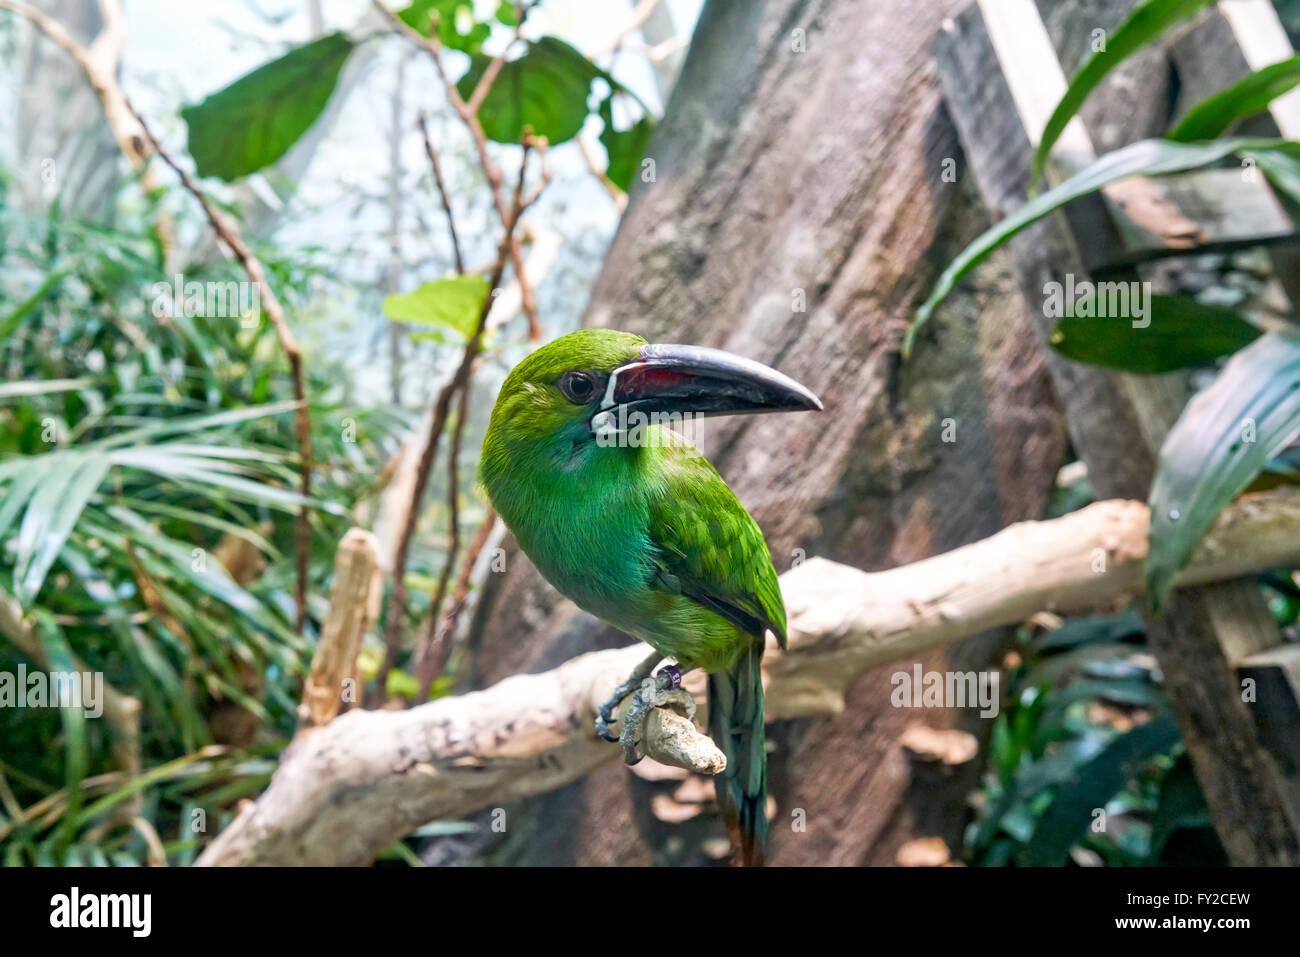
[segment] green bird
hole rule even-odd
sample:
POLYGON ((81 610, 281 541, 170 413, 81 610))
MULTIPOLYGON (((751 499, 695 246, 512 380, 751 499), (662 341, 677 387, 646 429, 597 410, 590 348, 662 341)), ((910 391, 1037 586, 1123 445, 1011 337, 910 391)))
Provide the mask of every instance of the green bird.
POLYGON ((708 673, 709 733, 727 758, 716 789, 738 864, 761 864, 767 826, 763 691, 760 664, 768 630, 786 647, 785 611, 770 553, 758 526, 707 459, 670 425, 707 415, 821 409, 821 402, 805 387, 762 364, 720 350, 684 345, 651 345, 637 335, 592 328, 565 335, 536 350, 511 370, 497 398, 480 457, 480 479, 492 504, 536 567, 558 591, 592 614, 649 644, 655 650, 601 708, 596 730, 607 740, 621 740, 629 764, 638 760, 643 720, 653 706, 685 700, 693 716, 691 697, 679 688, 682 674, 697 667, 708 673), (617 705, 634 689, 617 739, 609 732, 617 705), (650 675, 664 657, 677 662, 650 675))

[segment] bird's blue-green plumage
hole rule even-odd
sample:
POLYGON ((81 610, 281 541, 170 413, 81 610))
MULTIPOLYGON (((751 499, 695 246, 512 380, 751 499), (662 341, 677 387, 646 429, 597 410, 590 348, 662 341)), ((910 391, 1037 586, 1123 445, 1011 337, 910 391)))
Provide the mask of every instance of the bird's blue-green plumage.
POLYGON ((761 841, 766 830, 762 684, 759 663, 768 629, 785 644, 785 613, 771 557, 760 529, 705 457, 674 431, 651 425, 639 444, 601 446, 590 432, 591 409, 568 401, 555 383, 573 368, 606 373, 634 359, 645 342, 637 336, 606 330, 584 330, 553 341, 522 361, 507 377, 493 411, 480 462, 480 478, 491 502, 528 556, 553 586, 583 609, 643 640, 684 667, 699 666, 709 673, 710 732, 729 760, 718 784, 720 803, 749 858, 761 858, 761 841))

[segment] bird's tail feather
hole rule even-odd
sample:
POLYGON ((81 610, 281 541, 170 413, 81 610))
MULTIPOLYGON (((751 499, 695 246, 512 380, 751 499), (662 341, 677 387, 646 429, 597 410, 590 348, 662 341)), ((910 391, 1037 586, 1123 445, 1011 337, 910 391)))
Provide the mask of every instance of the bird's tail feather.
POLYGON ((761 674, 762 643, 754 642, 730 671, 710 673, 708 683, 709 707, 709 734, 727 757, 727 767, 715 779, 717 796, 732 843, 734 862, 741 866, 762 866, 768 826, 766 811, 766 761, 764 719, 764 698, 761 674))

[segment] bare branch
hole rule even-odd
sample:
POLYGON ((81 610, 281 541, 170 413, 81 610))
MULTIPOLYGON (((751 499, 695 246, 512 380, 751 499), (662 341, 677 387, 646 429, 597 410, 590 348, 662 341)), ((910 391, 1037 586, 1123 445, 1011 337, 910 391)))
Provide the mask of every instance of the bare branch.
MULTIPOLYGON (((620 750, 596 738, 592 721, 601 700, 645 657, 647 646, 637 645, 578 656, 548 673, 513 676, 484 691, 437 700, 406 711, 353 712, 298 737, 285 753, 267 791, 201 855, 201 864, 364 864, 382 847, 430 820, 457 818, 478 809, 558 788, 619 757, 620 750)), ((822 559, 808 561, 780 578, 790 621, 789 651, 783 653, 771 642, 764 663, 767 715, 771 719, 839 713, 844 708, 844 690, 865 671, 994 627, 1016 624, 1045 609, 1064 613, 1143 593, 1148 511, 1139 501, 1105 501, 1055 520, 1015 524, 984 540, 920 562, 878 573, 867 573, 822 559)), ((1245 497, 1224 510, 1177 581, 1181 586, 1221 580, 1300 561, 1300 489, 1284 488, 1245 497)), ((658 738, 645 744, 662 759, 673 747, 658 738)), ((703 676, 693 671, 685 683, 698 696, 703 676)), ((663 717, 647 726, 664 728, 663 717)))
POLYGON ((426 115, 422 110, 418 116, 417 122, 421 133, 425 150, 429 160, 436 187, 439 193, 446 218, 453 252, 457 275, 465 275, 465 268, 454 217, 447 190, 442 176, 440 164, 429 134, 426 115))

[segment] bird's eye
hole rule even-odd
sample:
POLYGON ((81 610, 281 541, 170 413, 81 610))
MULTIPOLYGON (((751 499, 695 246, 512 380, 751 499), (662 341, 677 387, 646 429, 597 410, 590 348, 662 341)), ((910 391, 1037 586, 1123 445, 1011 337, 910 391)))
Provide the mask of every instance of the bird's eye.
POLYGON ((563 374, 559 379, 557 383, 558 388, 567 400, 576 405, 584 405, 590 403, 596 396, 596 384, 592 375, 583 371, 570 371, 563 374))

